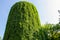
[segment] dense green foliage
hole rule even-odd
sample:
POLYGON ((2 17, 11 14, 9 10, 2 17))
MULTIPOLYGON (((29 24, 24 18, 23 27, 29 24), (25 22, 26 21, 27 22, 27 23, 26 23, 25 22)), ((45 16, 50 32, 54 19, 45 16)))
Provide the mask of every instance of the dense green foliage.
MULTIPOLYGON (((42 29, 45 30, 41 32, 43 32, 43 35, 45 35, 45 39, 42 40, 60 40, 60 25, 58 24, 44 24, 46 25, 42 26, 42 29)), ((41 34, 40 33, 40 35, 41 35, 41 34)), ((43 38, 44 38, 44 37, 43 36, 43 38)))
POLYGON ((33 40, 34 38, 34 33, 40 31, 37 29, 39 29, 41 25, 40 26, 40 21, 38 17, 38 13, 34 5, 28 2, 20 1, 22 2, 18 2, 13 5, 10 11, 8 18, 5 32, 3 40, 33 40))

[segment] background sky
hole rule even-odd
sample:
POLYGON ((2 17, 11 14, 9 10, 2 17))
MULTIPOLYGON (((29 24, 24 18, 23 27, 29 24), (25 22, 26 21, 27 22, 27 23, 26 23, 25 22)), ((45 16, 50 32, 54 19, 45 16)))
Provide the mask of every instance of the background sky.
MULTIPOLYGON (((48 23, 52 23, 55 24, 58 23, 58 18, 60 17, 58 16, 59 15, 58 10, 60 9, 60 0, 29 0, 29 2, 33 3, 36 7, 38 11, 39 14, 40 20, 41 21, 41 24, 44 24, 44 23, 48 22, 48 23)), ((7 22, 8 14, 9 14, 9 12, 13 4, 15 4, 17 2, 21 0, 0 0, 0 35, 3 39, 4 32, 6 27, 6 22, 7 22)), ((28 1, 28 0, 27 0, 28 1)))

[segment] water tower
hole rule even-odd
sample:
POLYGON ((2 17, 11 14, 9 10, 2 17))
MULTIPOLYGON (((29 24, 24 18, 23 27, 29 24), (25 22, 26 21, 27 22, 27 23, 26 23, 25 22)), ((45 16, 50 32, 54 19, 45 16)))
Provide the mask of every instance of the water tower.
POLYGON ((59 14, 59 25, 60 23, 60 10, 58 10, 59 14))

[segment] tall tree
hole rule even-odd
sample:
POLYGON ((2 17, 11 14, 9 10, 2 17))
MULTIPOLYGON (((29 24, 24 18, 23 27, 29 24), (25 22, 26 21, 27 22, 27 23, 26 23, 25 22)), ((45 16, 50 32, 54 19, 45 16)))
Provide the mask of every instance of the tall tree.
POLYGON ((39 30, 40 26, 40 22, 37 10, 35 6, 31 3, 23 1, 21 1, 16 3, 12 6, 12 7, 9 14, 8 18, 5 32, 3 40, 33 40, 33 34, 34 32, 39 30))

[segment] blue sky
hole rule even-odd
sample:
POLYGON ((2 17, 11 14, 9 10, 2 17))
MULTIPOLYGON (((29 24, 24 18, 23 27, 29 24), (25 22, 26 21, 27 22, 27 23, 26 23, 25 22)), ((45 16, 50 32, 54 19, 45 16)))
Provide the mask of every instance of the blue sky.
MULTIPOLYGON (((58 15, 59 15, 58 10, 60 9, 60 0, 29 0, 29 2, 33 3, 36 7, 38 11, 41 22, 43 25, 44 23, 48 22, 48 23, 52 23, 55 24, 58 23, 58 15)), ((6 22, 7 22, 8 14, 9 14, 9 12, 13 4, 15 4, 17 2, 21 0, 0 0, 0 36, 3 37, 4 34, 5 28, 6 27, 6 22)), ((27 0, 28 1, 28 0, 27 0)))

